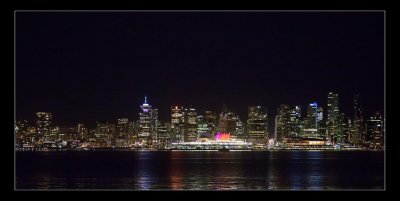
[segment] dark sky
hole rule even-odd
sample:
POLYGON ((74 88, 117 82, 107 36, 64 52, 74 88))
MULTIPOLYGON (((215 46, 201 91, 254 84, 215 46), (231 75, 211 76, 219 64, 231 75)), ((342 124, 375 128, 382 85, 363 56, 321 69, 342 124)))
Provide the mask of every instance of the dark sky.
POLYGON ((243 121, 247 121, 247 107, 252 104, 265 105, 272 120, 278 106, 283 103, 301 105, 305 110, 306 104, 315 101, 326 108, 327 92, 332 91, 340 93, 340 107, 347 115, 352 116, 352 100, 356 92, 360 94, 361 104, 368 114, 376 110, 383 111, 384 99, 384 12, 195 12, 85 12, 34 12, 16 12, 16 118, 33 120, 35 111, 53 112, 55 122, 70 125, 80 122, 91 124, 97 120, 116 121, 120 116, 138 120, 139 107, 146 94, 151 105, 159 109, 161 119, 169 121, 170 106, 174 104, 195 106, 202 112, 207 109, 220 110, 223 103, 227 103, 229 108, 240 115, 243 121))

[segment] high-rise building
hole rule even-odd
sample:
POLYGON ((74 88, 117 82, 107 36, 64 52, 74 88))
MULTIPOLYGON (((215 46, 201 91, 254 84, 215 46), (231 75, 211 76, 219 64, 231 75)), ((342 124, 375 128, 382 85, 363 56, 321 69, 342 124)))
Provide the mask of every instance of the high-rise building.
POLYGON ((334 137, 338 135, 340 122, 339 104, 339 95, 332 92, 329 92, 328 96, 327 107, 327 118, 326 122, 327 128, 327 139, 328 139, 334 142, 334 137))
POLYGON ((326 139, 326 122, 324 116, 324 112, 323 107, 318 107, 317 116, 317 120, 318 138, 321 139, 326 139))
POLYGON ((343 132, 344 136, 343 137, 344 143, 349 144, 347 143, 351 143, 351 140, 354 133, 354 128, 353 123, 351 119, 352 118, 346 118, 345 122, 346 124, 343 132))
POLYGON ((128 132, 128 138, 129 144, 134 144, 136 142, 137 138, 137 127, 135 121, 132 121, 127 124, 129 124, 128 129, 129 129, 128 132))
POLYGON ((231 137, 237 137, 236 134, 236 129, 237 115, 232 112, 228 111, 225 106, 223 111, 220 113, 219 118, 218 125, 216 130, 216 134, 219 133, 229 133, 231 137))
POLYGON ((250 106, 248 109, 248 119, 247 123, 248 129, 248 141, 261 144, 261 143, 265 143, 268 136, 267 112, 267 107, 257 106, 250 106))
POLYGON ((117 135, 115 136, 118 138, 127 138, 128 136, 129 126, 129 122, 127 118, 121 118, 119 119, 118 119, 116 131, 117 135))
POLYGON ((23 143, 23 142, 28 135, 28 127, 29 129, 28 121, 26 120, 21 120, 23 121, 18 121, 15 126, 16 126, 15 129, 16 138, 17 143, 23 143))
POLYGON ((211 138, 211 134, 210 129, 208 126, 208 123, 206 121, 204 116, 202 115, 198 115, 197 118, 197 134, 198 138, 211 138))
POLYGON ((278 141, 278 130, 279 119, 279 115, 277 115, 275 116, 274 125, 274 138, 275 142, 281 142, 281 138, 280 140, 279 138, 280 141, 278 141))
POLYGON ((301 114, 301 107, 299 106, 294 106, 294 107, 290 109, 290 116, 289 123, 290 121, 289 131, 289 135, 293 137, 299 137, 300 132, 301 114))
POLYGON ((364 143, 362 142, 365 141, 363 133, 365 133, 364 130, 364 126, 363 113, 361 109, 360 103, 360 99, 358 94, 357 94, 354 99, 354 123, 353 121, 354 132, 352 138, 352 143, 356 145, 360 145, 364 143))
POLYGON ((83 125, 85 124, 79 123, 77 126, 78 138, 81 140, 87 140, 89 138, 88 133, 88 129, 83 125))
POLYGON ((184 109, 184 128, 184 140, 185 142, 189 142, 196 141, 197 139, 197 113, 195 108, 191 107, 184 109))
POLYGON ((319 126, 321 123, 323 119, 323 111, 321 107, 318 107, 318 105, 316 102, 309 104, 307 108, 307 117, 305 122, 305 126, 302 130, 302 137, 307 138, 319 139, 323 139, 325 134, 321 135, 319 126))
POLYGON ((115 134, 115 124, 111 124, 107 122, 106 123, 96 122, 96 124, 95 137, 97 141, 101 142, 101 143, 103 147, 109 145, 107 146, 111 146, 111 142, 112 138, 115 134))
POLYGON ((114 136, 112 136, 112 144, 113 144, 117 147, 127 147, 129 143, 128 144, 129 138, 128 139, 129 127, 129 122, 127 118, 120 118, 117 120, 116 131, 114 136))
POLYGON ((239 116, 235 116, 237 117, 234 119, 236 123, 235 128, 234 138, 235 137, 237 139, 245 140, 246 138, 245 133, 245 129, 244 131, 245 126, 241 120, 240 120, 239 116))
POLYGON ((292 107, 288 105, 284 104, 282 104, 278 109, 277 115, 275 120, 276 122, 276 132, 276 136, 275 140, 278 142, 283 142, 285 139, 294 138, 300 137, 301 110, 301 106, 296 106, 292 107))
POLYGON ((384 145, 384 126, 382 118, 382 115, 378 112, 376 112, 367 120, 366 125, 366 145, 369 145, 369 147, 376 148, 382 148, 384 145))
POLYGON ((184 121, 183 112, 183 107, 181 106, 172 106, 171 109, 171 141, 176 142, 182 142, 184 141, 183 136, 183 125, 184 121))
POLYGON ((276 118, 276 141, 281 142, 285 139, 293 137, 290 132, 290 123, 291 119, 290 106, 285 104, 282 104, 278 109, 277 115, 276 118))
POLYGON ((156 136, 157 144, 157 148, 160 149, 164 149, 168 147, 170 143, 170 138, 171 124, 167 123, 162 123, 164 122, 159 121, 157 127, 157 138, 156 136))
POLYGON ((42 137, 46 140, 50 139, 51 134, 52 118, 52 114, 48 112, 38 112, 36 113, 37 123, 37 134, 42 137))
POLYGON ((213 111, 205 111, 205 115, 204 115, 206 123, 208 124, 207 127, 209 128, 210 134, 211 135, 215 134, 216 133, 216 129, 218 121, 217 120, 217 116, 215 112, 213 111))
POLYGON ((318 128, 318 106, 316 102, 309 104, 307 108, 307 128, 309 128, 317 130, 318 128))
POLYGON ((147 98, 145 95, 145 101, 140 107, 142 111, 139 114, 139 126, 138 139, 143 143, 148 146, 152 144, 152 140, 156 138, 157 127, 158 115, 158 109, 151 108, 153 107, 147 103, 147 98))

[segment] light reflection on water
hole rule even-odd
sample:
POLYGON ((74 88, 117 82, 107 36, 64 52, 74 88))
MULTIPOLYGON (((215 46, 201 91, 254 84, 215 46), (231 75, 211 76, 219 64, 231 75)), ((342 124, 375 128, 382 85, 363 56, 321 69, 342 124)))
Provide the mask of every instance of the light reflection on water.
POLYGON ((48 188, 75 189, 122 189, 145 190, 159 189, 168 190, 272 190, 280 189, 301 190, 309 189, 314 190, 339 189, 369 189, 374 188, 383 189, 383 152, 318 152, 298 151, 280 152, 273 151, 269 152, 90 152, 59 152, 49 153, 43 152, 17 153, 17 189, 44 189, 48 188))

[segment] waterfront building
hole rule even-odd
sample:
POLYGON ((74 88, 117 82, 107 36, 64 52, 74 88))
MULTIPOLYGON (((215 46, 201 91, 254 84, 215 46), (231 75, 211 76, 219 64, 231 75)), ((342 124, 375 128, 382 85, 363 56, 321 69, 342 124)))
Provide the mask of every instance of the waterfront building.
POLYGON ((363 113, 361 108, 359 95, 357 94, 354 99, 354 120, 353 124, 354 130, 354 134, 352 137, 352 143, 356 145, 359 145, 364 144, 362 143, 366 141, 364 134, 364 124, 363 113))
POLYGON ((45 140, 50 139, 51 137, 52 116, 52 113, 48 112, 38 112, 36 113, 37 131, 37 136, 38 134, 39 138, 43 138, 45 140))
POLYGON ((216 113, 213 111, 207 110, 209 111, 205 111, 204 114, 205 120, 208 125, 207 126, 209 129, 210 134, 212 134, 216 133, 216 129, 217 125, 218 122, 216 113))
POLYGON ((183 142, 184 138, 183 131, 184 118, 183 113, 183 107, 181 106, 174 106, 172 107, 171 108, 171 141, 176 142, 183 142))
POLYGON ((265 144, 268 136, 267 112, 267 107, 257 106, 250 106, 248 109, 248 119, 247 123, 248 129, 248 141, 251 142, 258 144, 265 144))
POLYGON ((328 93, 327 110, 327 118, 326 122, 327 128, 327 132, 326 139, 335 142, 335 136, 337 136, 339 132, 340 123, 339 102, 339 95, 335 93, 331 92, 328 93))
POLYGON ((169 147, 169 145, 171 142, 170 134, 171 130, 171 124, 169 123, 164 123, 160 121, 159 120, 157 127, 157 139, 156 145, 157 143, 157 149, 165 149, 169 147))
POLYGON ((382 117, 381 113, 377 112, 376 112, 367 120, 366 125, 366 142, 369 147, 373 148, 377 148, 379 149, 384 147, 384 126, 382 117))
POLYGON ((197 134, 198 138, 212 138, 211 135, 211 129, 208 127, 209 125, 206 121, 204 116, 202 115, 198 115, 197 118, 197 134))
POLYGON ((184 140, 185 142, 189 142, 196 141, 197 139, 197 113, 195 108, 191 107, 184 109, 184 115, 183 113, 184 118, 183 122, 184 124, 183 128, 184 130, 183 134, 184 136, 184 140))
POLYGON ((158 109, 154 109, 147 101, 147 97, 145 95, 145 98, 144 103, 140 106, 141 110, 139 114, 139 118, 138 139, 141 146, 151 146, 153 138, 154 139, 155 139, 157 130, 156 125, 157 127, 158 115, 158 109))

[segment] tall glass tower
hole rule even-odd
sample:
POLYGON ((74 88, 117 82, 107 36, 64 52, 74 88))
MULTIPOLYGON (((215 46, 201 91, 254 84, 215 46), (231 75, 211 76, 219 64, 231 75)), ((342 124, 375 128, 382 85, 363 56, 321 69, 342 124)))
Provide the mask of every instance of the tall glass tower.
POLYGON ((139 131, 138 136, 139 140, 149 145, 151 144, 151 140, 155 140, 156 136, 157 127, 156 129, 158 118, 158 111, 157 109, 153 109, 151 105, 149 105, 147 101, 147 97, 145 95, 145 98, 144 103, 140 106, 141 110, 139 114, 139 131))

